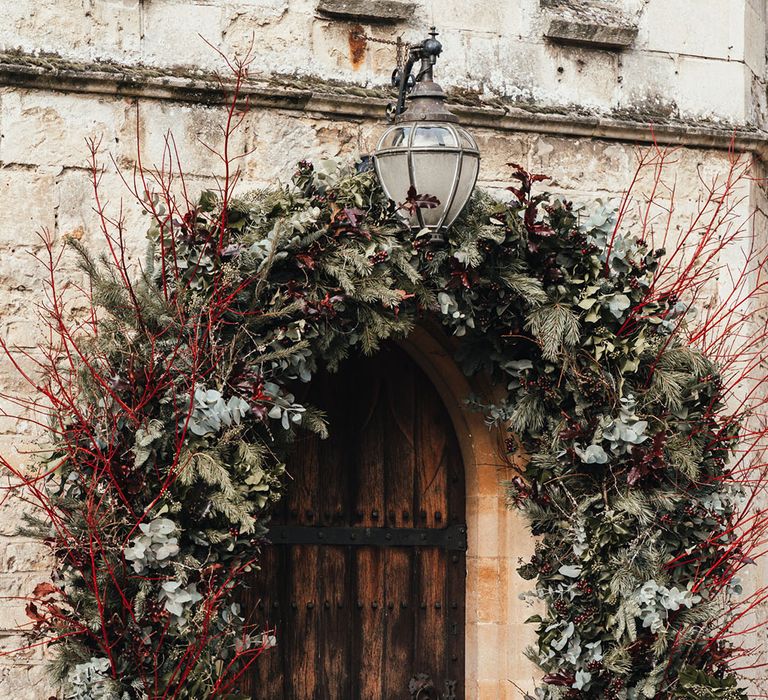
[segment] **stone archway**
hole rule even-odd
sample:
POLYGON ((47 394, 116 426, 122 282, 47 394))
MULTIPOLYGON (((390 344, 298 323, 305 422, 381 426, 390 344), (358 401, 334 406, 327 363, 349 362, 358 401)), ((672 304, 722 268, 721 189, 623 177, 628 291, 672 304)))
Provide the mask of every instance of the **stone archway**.
POLYGON ((532 690, 539 671, 524 655, 525 648, 536 640, 532 628, 523 622, 534 612, 518 595, 529 588, 516 572, 520 557, 528 561, 533 548, 530 531, 521 515, 506 506, 502 483, 515 469, 502 461, 498 441, 500 437, 488 429, 483 414, 468 407, 466 400, 470 394, 491 399, 498 391, 482 378, 467 378, 453 359, 456 345, 440 328, 430 323, 418 326, 401 345, 419 365, 434 384, 450 414, 462 453, 466 479, 466 513, 468 534, 465 639, 466 673, 466 699, 497 700, 520 697, 520 689, 532 690))
POLYGON ((501 436, 488 429, 482 414, 469 407, 466 401, 470 394, 491 399, 495 389, 482 378, 468 379, 454 361, 455 343, 437 326, 427 323, 417 326, 408 338, 397 343, 423 372, 439 396, 451 422, 463 465, 465 490, 465 517, 467 537, 463 655, 464 659, 464 691, 459 697, 487 700, 519 697, 518 687, 530 687, 536 671, 523 655, 524 648, 533 640, 532 632, 522 623, 532 613, 518 597, 525 585, 515 572, 520 557, 528 557, 532 548, 530 534, 520 516, 506 507, 501 482, 513 473, 514 468, 502 460, 498 442, 501 436))

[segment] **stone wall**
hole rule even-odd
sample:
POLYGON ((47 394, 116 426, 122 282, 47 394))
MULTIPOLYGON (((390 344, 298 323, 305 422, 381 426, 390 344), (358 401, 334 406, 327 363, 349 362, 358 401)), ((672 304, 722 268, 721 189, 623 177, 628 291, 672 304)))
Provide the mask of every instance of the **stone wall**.
MULTIPOLYGON (((166 131, 172 129, 192 191, 211 185, 217 167, 200 140, 216 145, 222 116, 222 94, 211 73, 221 67, 220 57, 197 36, 198 32, 227 54, 254 44, 253 82, 246 87, 253 106, 234 145, 245 154, 242 189, 288 179, 298 159, 370 153, 384 127, 385 85, 393 65, 393 47, 359 37, 419 39, 432 21, 438 24, 445 47, 437 77, 451 90, 456 111, 476 135, 482 152, 481 185, 503 192, 511 161, 553 176, 552 190, 577 199, 620 196, 634 172, 638 148, 655 139, 680 146, 673 169, 677 188, 674 226, 682 227, 693 212, 704 181, 728 169, 730 141, 761 167, 765 152, 765 4, 756 0, 624 0, 607 4, 582 0, 503 0, 493 3, 453 0, 417 3, 365 0, 85 0, 0 0, 0 335, 10 343, 34 353, 41 336, 34 309, 43 296, 44 271, 33 257, 42 250, 36 231, 49 230, 57 242, 72 234, 96 249, 102 244, 87 169, 86 138, 101 138, 104 165, 103 192, 115 212, 122 197, 133 259, 141 254, 146 221, 125 191, 116 168, 131 173, 139 147, 145 164, 160 163, 166 131)), ((510 582, 515 526, 504 520, 502 503, 491 495, 488 472, 477 517, 489 539, 472 541, 470 553, 482 567, 467 601, 483 600, 476 648, 470 652, 475 698, 515 697, 511 682, 530 686, 533 670, 518 663, 521 647, 519 620, 493 620, 489 602, 502 590, 509 596, 498 600, 500 616, 522 616, 515 595, 524 582, 510 582)), ((0 607, 0 645, 11 650, 20 644, 14 629, 24 618, 22 604, 12 599, 50 576, 41 548, 14 534, 24 505, 0 494, 0 607)), ((36 700, 49 697, 41 669, 42 649, 0 658, 0 687, 9 698, 36 700)), ((34 426, 0 416, 0 453, 22 463, 37 443, 34 426)), ((744 216, 759 208, 753 226, 765 235, 765 197, 756 183, 740 205, 744 216)), ((25 390, 11 366, 0 359, 0 396, 25 390)), ((73 286, 80 277, 67 256, 60 275, 73 286)), ((17 412, 6 398, 0 398, 0 409, 17 412)), ((73 311, 77 312, 77 292, 71 285, 73 311)))
POLYGON ((262 76, 300 74, 364 84, 386 84, 393 65, 393 47, 356 38, 356 32, 390 40, 402 35, 406 42, 421 39, 430 24, 438 24, 447 55, 438 72, 446 85, 479 92, 483 97, 503 97, 538 108, 638 115, 648 120, 662 118, 701 119, 738 124, 761 124, 764 117, 765 37, 765 4, 759 0, 502 0, 431 0, 411 1, 347 0, 61 0, 53 4, 31 0, 4 0, 0 45, 26 52, 51 52, 69 60, 90 62, 96 60, 170 68, 216 69, 221 63, 202 37, 229 54, 254 44, 254 72, 262 76))

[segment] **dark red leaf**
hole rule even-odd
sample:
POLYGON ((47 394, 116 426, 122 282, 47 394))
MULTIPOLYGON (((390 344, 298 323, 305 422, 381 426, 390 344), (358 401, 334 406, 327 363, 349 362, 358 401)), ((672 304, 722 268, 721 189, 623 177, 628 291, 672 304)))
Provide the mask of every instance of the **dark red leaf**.
POLYGON ((560 671, 548 674, 543 679, 544 683, 557 686, 565 687, 569 687, 574 683, 575 679, 574 675, 564 671, 560 671))
POLYGON ((43 598, 51 595, 61 591, 50 583, 38 583, 33 592, 33 597, 38 598, 43 598))
POLYGON ((429 209, 434 208, 440 204, 439 199, 434 196, 426 194, 418 194, 413 184, 407 191, 406 200, 399 206, 411 215, 415 214, 418 209, 429 209))
POLYGON ((30 602, 25 608, 25 613, 29 618, 35 622, 36 627, 40 627, 41 625, 45 623, 46 619, 43 615, 39 613, 37 608, 35 604, 30 602))
POLYGON ((299 267, 306 268, 312 270, 315 268, 316 263, 312 256, 306 253, 302 253, 295 256, 299 267))

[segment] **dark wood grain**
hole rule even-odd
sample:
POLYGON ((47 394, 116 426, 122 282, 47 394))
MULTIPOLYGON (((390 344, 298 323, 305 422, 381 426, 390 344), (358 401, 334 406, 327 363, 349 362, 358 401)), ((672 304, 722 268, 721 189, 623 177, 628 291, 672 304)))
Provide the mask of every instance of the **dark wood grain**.
MULTIPOLYGON (((385 478, 387 525, 391 527, 414 527, 416 456, 415 422, 416 418, 416 366, 411 362, 401 362, 402 356, 392 353, 383 358, 384 370, 388 375, 397 377, 397 381, 385 383, 386 394, 381 398, 388 411, 383 470, 385 478)), ((386 601, 384 641, 386 650, 382 697, 388 700, 397 700, 407 696, 408 681, 413 675, 414 648, 413 643, 415 629, 414 620, 416 604, 413 594, 413 551, 390 549, 385 552, 386 601)))
MULTIPOLYGON (((285 591, 271 586, 275 579, 286 579, 282 564, 286 553, 277 547, 264 547, 260 557, 260 570, 255 573, 249 588, 245 591, 242 607, 248 624, 265 633, 280 636, 283 628, 283 614, 285 610, 285 591)), ((260 700, 284 697, 283 645, 264 653, 250 668, 250 672, 244 677, 243 691, 260 700)))
MULTIPOLYGON (((265 546, 260 570, 242 599, 250 620, 276 630, 279 645, 259 658, 242 689, 253 698, 299 700, 408 700, 408 680, 417 673, 427 673, 442 691, 446 680, 457 680, 457 697, 463 697, 465 586, 465 554, 433 547, 354 547, 318 544, 265 546)), ((390 346, 371 359, 353 359, 343 364, 338 375, 319 374, 302 398, 327 412, 332 435, 326 442, 305 434, 298 439, 288 465, 290 476, 284 500, 275 513, 275 523, 305 526, 439 528, 465 522, 463 464, 448 413, 430 381, 403 351, 390 346)))
POLYGON ((385 650, 383 637, 384 621, 384 553, 382 549, 363 547, 356 550, 357 564, 357 599, 362 605, 359 609, 358 634, 356 646, 357 687, 353 689, 353 697, 364 699, 381 697, 385 650))
POLYGON ((353 609, 349 599, 350 581, 350 554, 344 547, 319 547, 318 588, 319 592, 317 609, 318 665, 318 697, 322 700, 350 697, 352 685, 349 658, 351 652, 349 631, 354 624, 353 609))
POLYGON ((447 470, 449 446, 448 439, 452 432, 446 424, 447 416, 439 397, 425 376, 422 374, 417 377, 416 396, 416 438, 418 442, 416 495, 421 527, 433 527, 440 528, 445 526, 447 513, 447 470))
MULTIPOLYGON (((348 633, 354 623, 350 588, 352 584, 351 551, 343 547, 326 546, 318 548, 319 561, 317 574, 318 606, 317 630, 318 644, 317 670, 318 676, 318 699, 323 700, 350 697, 353 681, 350 675, 351 642, 348 633)), ((346 393, 331 405, 328 418, 333 426, 334 439, 319 441, 317 516, 323 526, 334 526, 349 523, 351 485, 348 475, 353 466, 351 453, 346 447, 359 427, 355 424, 353 412, 346 410, 344 404, 350 398, 346 393)), ((330 395, 338 378, 326 374, 319 377, 317 388, 321 395, 330 395)), ((307 572, 307 577, 311 578, 313 572, 307 572)))
POLYGON ((382 680, 383 690, 380 697, 390 700, 400 700, 407 697, 408 680, 414 675, 414 641, 416 605, 412 589, 413 558, 414 554, 412 550, 391 548, 384 551, 385 565, 385 596, 386 602, 384 640, 385 654, 382 680))
POLYGON ((279 643, 284 644, 284 670, 286 678, 286 700, 316 700, 318 696, 317 660, 320 655, 318 630, 319 626, 319 615, 317 603, 317 594, 318 546, 294 546, 290 553, 290 569, 289 589, 290 606, 279 643), (312 577, 307 576, 307 572, 312 572, 312 577))
MULTIPOLYGON (((464 551, 448 552, 445 558, 447 571, 445 589, 446 609, 446 645, 445 660, 447 664, 446 678, 456 681, 455 696, 462 699, 465 695, 465 623, 466 613, 465 594, 466 556, 464 551)), ((451 524, 465 523, 465 473, 456 437, 451 433, 447 452, 448 498, 449 519, 451 524)))
POLYGON ((417 560, 416 575, 418 579, 420 606, 416 620, 415 649, 415 672, 428 674, 432 679, 441 682, 444 677, 446 644, 445 605, 445 554, 438 549, 420 549, 417 560))

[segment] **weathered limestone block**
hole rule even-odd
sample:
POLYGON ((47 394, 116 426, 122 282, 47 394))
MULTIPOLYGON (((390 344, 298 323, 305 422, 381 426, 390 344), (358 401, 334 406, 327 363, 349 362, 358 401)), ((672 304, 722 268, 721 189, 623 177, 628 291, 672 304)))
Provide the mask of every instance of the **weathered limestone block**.
MULTIPOLYGON (((52 564, 50 560, 41 558, 37 570, 20 572, 4 575, 0 579, 0 584, 5 595, 18 600, 9 600, 9 606, 15 609, 20 608, 23 615, 27 597, 31 595, 38 584, 45 582, 50 582, 52 564)), ((14 622, 10 627, 0 629, 1 634, 3 630, 7 633, 15 635, 19 633, 18 625, 14 622)), ((24 621, 29 622, 28 616, 24 621)))
POLYGON ((615 196, 620 194, 631 178, 631 174, 636 165, 634 154, 622 145, 613 143, 588 139, 580 140, 577 147, 567 147, 563 140, 549 136, 532 136, 532 143, 529 165, 533 171, 546 174, 553 178, 553 190, 565 193, 578 193, 582 196, 590 196, 591 193, 608 192, 615 196), (613 172, 617 175, 612 179, 606 178, 607 172, 613 172), (567 161, 568 167, 563 167, 567 161))
MULTIPOLYGON (((0 536, 11 539, 17 535, 18 528, 22 521, 22 514, 25 512, 32 512, 31 506, 12 496, 4 500, 0 506, 0 536)), ((4 457, 10 457, 11 453, 12 447, 7 439, 1 439, 0 444, 2 447, 2 453, 4 457)), ((3 474, 4 487, 8 485, 8 481, 3 474)))
POLYGON ((482 130, 476 133, 475 136, 482 154, 480 173, 480 179, 484 184, 498 183, 505 188, 511 170, 509 163, 527 163, 530 149, 530 135, 523 133, 511 135, 500 135, 491 131, 482 130))
MULTIPOLYGON (((44 230, 54 231, 55 223, 55 176, 49 172, 33 172, 26 168, 18 168, 4 163, 0 166, 0 197, 7 205, 0 208, 0 250, 5 257, 23 249, 28 251, 38 249, 42 244, 37 232, 44 230)), ((13 137, 15 129, 6 129, 8 135, 0 144, 0 159, 4 159, 4 141, 13 137)))
MULTIPOLYGON (((221 170, 221 162, 209 149, 220 152, 223 147, 222 122, 222 110, 220 106, 210 107, 161 101, 150 101, 142 104, 139 109, 138 132, 137 138, 136 107, 131 108, 131 117, 122 132, 119 154, 123 165, 130 165, 136 160, 137 146, 141 149, 143 162, 147 168, 161 164, 166 145, 166 139, 171 133, 179 154, 183 154, 183 168, 187 175, 207 175, 213 170, 221 170)), ((230 140, 230 153, 235 154, 243 153, 245 148, 246 131, 244 127, 237 130, 230 140)))
POLYGON ((222 7, 219 3, 211 4, 164 2, 143 2, 144 25, 147 29, 143 35, 142 46, 142 61, 152 65, 191 65, 204 68, 212 68, 220 63, 215 54, 206 43, 206 40, 215 46, 222 44, 222 7), (183 25, 179 26, 179 20, 183 15, 183 25))
POLYGON ((240 22, 247 23, 250 28, 271 26, 281 21, 290 12, 295 14, 311 12, 313 8, 311 0, 251 0, 247 1, 240 0, 224 4, 224 16, 225 24, 223 30, 224 34, 239 33, 236 25, 240 22))
POLYGON ((409 19, 414 15, 415 3, 396 0, 320 0, 316 9, 322 14, 345 19, 358 20, 366 20, 377 23, 398 23, 409 19))
MULTIPOLYGON (((745 7, 744 22, 745 32, 743 36, 744 48, 744 62, 756 76, 766 77, 766 53, 765 46, 766 40, 765 29, 768 18, 768 6, 761 0, 745 0, 745 7)), ((736 40, 736 44, 728 45, 729 55, 738 55, 736 48, 739 44, 738 23, 729 22, 732 40, 736 40), (734 49, 729 48, 733 45, 734 49)))
MULTIPOLYGON (((26 616, 24 610, 24 604, 18 600, 13 602, 0 602, 0 632, 13 633, 22 628, 30 620, 26 616)), ((13 596, 10 592, 3 595, 13 596)))
MULTIPOLYGON (((0 25, 0 44, 5 48, 19 48, 31 51, 41 51, 57 52, 70 57, 79 57, 92 60, 119 56, 124 60, 139 60, 142 29, 142 13, 140 0, 126 0, 99 2, 84 2, 80 0, 59 0, 55 3, 37 2, 33 0, 20 0, 13 2, 4 2, 2 10, 3 21, 0 25)), ((152 34, 169 35, 168 27, 149 27, 152 34)))
POLYGON ((0 689, 5 697, 15 700, 43 700, 50 697, 55 697, 55 690, 43 667, 39 662, 33 663, 21 664, 10 667, 5 665, 0 666, 0 689))
MULTIPOLYGON (((2 453, 5 458, 12 458, 16 456, 13 452, 15 446, 12 442, 12 438, 16 438, 17 444, 22 436, 35 434, 39 434, 39 429, 29 420, 32 416, 30 410, 24 406, 19 406, 14 397, 29 397, 30 389, 28 383, 20 377, 17 371, 3 357, 3 362, 0 366, 0 385, 4 394, 0 399, 0 438, 11 437, 11 444, 2 453)), ((21 352, 25 350, 21 344, 27 337, 37 344, 43 337, 37 326, 27 335, 16 326, 9 324, 0 329, 4 338, 12 347, 21 346, 21 352), (22 340, 17 343, 14 336, 22 340)), ((36 369, 32 360, 17 352, 16 362, 24 372, 33 373, 36 369)), ((8 475, 4 469, 0 475, 3 480, 3 486, 7 486, 8 475)), ((42 297, 40 292, 40 296, 30 297, 27 303, 36 303, 42 297)), ((15 534, 16 521, 10 528, 9 534, 15 534)), ((18 462, 25 462, 30 457, 22 457, 18 462)), ((16 513, 12 507, 9 514, 13 517, 16 513)), ((5 530, 5 526, 0 526, 0 533, 5 530)))
POLYGON ((592 0, 542 0, 542 8, 548 10, 549 20, 545 35, 549 39, 560 43, 584 45, 596 48, 621 49, 631 46, 638 32, 637 19, 623 9, 621 4, 614 3, 610 4, 592 0))
POLYGON ((48 548, 36 541, 23 539, 0 543, 4 550, 0 559, 0 567, 4 574, 17 574, 7 579, 2 579, 2 585, 5 590, 14 585, 23 587, 27 584, 20 582, 18 574, 33 571, 44 571, 51 566, 48 548))
MULTIPOLYGON (((90 249, 96 252, 106 252, 100 217, 94 209, 94 193, 90 172, 80 169, 66 169, 56 178, 56 240, 60 245, 68 235, 81 241, 90 249)), ((146 232, 149 226, 149 220, 127 189, 122 179, 109 159, 117 153, 105 150, 100 157, 105 169, 101 175, 100 188, 104 198, 105 214, 115 220, 122 213, 123 221, 123 237, 127 245, 128 259, 141 258, 146 242, 146 232)), ((70 250, 62 259, 63 275, 67 279, 79 279, 80 275, 75 271, 76 255, 70 250)), ((121 160, 123 175, 128 182, 132 182, 135 162, 127 158, 127 152, 123 152, 121 160)), ((159 162, 162 153, 147 152, 149 164, 159 162)))
POLYGON ((88 156, 86 137, 101 138, 104 146, 117 143, 120 135, 131 115, 127 108, 128 104, 120 100, 96 99, 80 96, 32 91, 22 92, 5 89, 0 97, 0 122, 3 128, 3 140, 0 149, 0 158, 5 165, 12 164, 36 166, 50 166, 48 172, 67 166, 80 167, 85 166, 88 156))
POLYGON ((693 126, 701 122, 704 116, 710 124, 724 123, 737 124, 743 122, 747 116, 750 83, 748 71, 742 63, 718 61, 688 56, 668 54, 659 54, 652 57, 643 57, 630 51, 622 56, 620 116, 646 122, 650 126, 671 117, 685 120, 693 126), (691 111, 690 105, 698 103, 707 105, 697 112, 691 111), (669 90, 672 84, 678 85, 675 90, 669 90))
POLYGON ((324 119, 312 120, 264 111, 251 115, 249 125, 249 139, 246 147, 250 155, 243 164, 246 177, 249 181, 263 183, 286 181, 290 178, 298 161, 305 157, 312 159, 341 155, 353 157, 360 147, 359 128, 354 122, 336 121, 324 119), (275 140, 265 139, 263 134, 272 134, 275 140))
MULTIPOLYGON (((314 0, 261 0, 254 2, 240 0, 236 3, 225 5, 222 17, 222 42, 219 47, 225 54, 243 56, 250 52, 255 58, 250 69, 251 74, 266 77, 276 74, 305 73, 316 73, 321 69, 311 40, 313 25, 317 22, 314 11, 314 0)), ((220 59, 209 55, 202 64, 221 71, 223 67, 220 59)), ((210 48, 200 45, 200 51, 208 49, 208 55, 212 53, 210 48)), ((195 36, 198 43, 202 44, 202 40, 195 36)))
MULTIPOLYGON (((722 3, 718 0, 677 0, 673 3, 662 0, 651 0, 646 5, 639 19, 639 31, 638 42, 646 51, 659 51, 726 60, 741 60, 745 58, 747 31, 745 2, 722 3)), ((762 36, 763 50, 765 38, 762 36)))
POLYGON ((583 45, 602 48, 627 48, 632 44, 637 34, 637 28, 622 26, 608 26, 592 22, 572 20, 560 18, 552 18, 546 32, 546 37, 560 43, 583 45))

